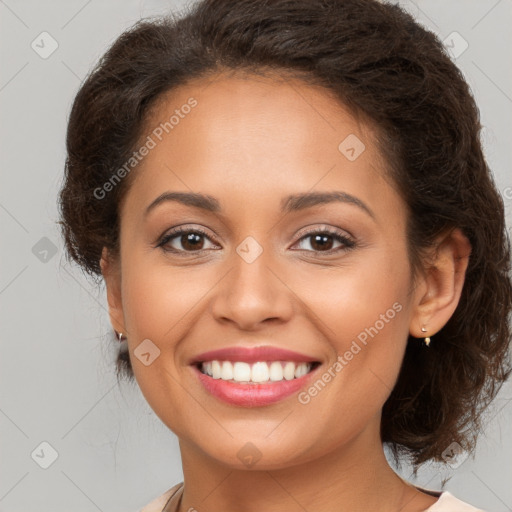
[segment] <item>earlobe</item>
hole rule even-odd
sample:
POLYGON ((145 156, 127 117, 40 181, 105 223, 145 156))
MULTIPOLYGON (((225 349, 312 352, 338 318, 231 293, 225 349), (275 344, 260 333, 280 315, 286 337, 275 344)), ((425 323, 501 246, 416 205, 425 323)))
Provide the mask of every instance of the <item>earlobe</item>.
POLYGON ((467 238, 460 229, 456 228, 439 237, 430 263, 424 274, 422 285, 417 289, 418 293, 415 302, 415 306, 410 325, 410 335, 419 338, 427 336, 432 337, 446 324, 455 311, 459 302, 463 287, 471 251, 471 244, 467 238))
POLYGON ((113 329, 117 332, 126 332, 122 307, 121 284, 121 278, 119 266, 117 262, 112 260, 107 248, 105 246, 102 251, 100 262, 100 266, 105 283, 106 289, 109 316, 113 329))

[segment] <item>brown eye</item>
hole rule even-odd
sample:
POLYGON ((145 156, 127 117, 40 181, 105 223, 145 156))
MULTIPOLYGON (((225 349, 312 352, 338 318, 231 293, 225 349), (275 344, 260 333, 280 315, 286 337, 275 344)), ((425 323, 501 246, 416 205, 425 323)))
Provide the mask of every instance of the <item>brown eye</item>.
POLYGON ((163 236, 158 245, 160 247, 165 251, 178 253, 195 252, 199 252, 207 249, 209 247, 205 247, 205 239, 211 241, 207 234, 199 228, 178 228, 163 236))
POLYGON ((337 231, 324 230, 320 231, 313 231, 308 233, 301 238, 299 243, 308 239, 311 249, 303 249, 308 251, 329 253, 336 252, 340 250, 347 250, 355 247, 355 242, 337 231), (336 242, 340 243, 340 246, 333 248, 334 243, 336 242))
POLYGON ((188 233, 186 234, 181 234, 178 239, 185 250, 199 250, 203 248, 204 242, 202 234, 194 233, 188 233))

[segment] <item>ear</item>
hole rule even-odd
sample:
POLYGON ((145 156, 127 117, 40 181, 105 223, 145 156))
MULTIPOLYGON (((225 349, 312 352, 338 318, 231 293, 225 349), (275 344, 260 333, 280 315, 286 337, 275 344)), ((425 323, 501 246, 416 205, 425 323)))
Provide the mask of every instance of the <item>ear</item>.
POLYGON ((456 228, 438 237, 429 265, 426 269, 415 290, 414 308, 409 329, 412 336, 419 338, 435 335, 448 321, 454 312, 459 302, 462 291, 471 250, 470 242, 460 229, 456 228), (423 326, 427 329, 427 333, 420 330, 423 326))
POLYGON ((103 247, 100 263, 102 274, 105 281, 110 320, 113 328, 119 333, 126 333, 122 304, 121 287, 121 275, 118 261, 113 260, 107 248, 103 247))

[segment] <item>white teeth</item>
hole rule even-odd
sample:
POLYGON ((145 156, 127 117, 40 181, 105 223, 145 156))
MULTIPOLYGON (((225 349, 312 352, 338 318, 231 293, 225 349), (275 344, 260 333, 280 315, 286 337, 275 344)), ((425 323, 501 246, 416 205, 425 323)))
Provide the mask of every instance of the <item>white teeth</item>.
POLYGON ((205 362, 207 363, 203 363, 203 372, 211 376, 213 375, 212 370, 212 362, 205 362))
POLYGON ((269 380, 269 368, 266 362, 257 362, 252 365, 251 372, 251 380, 254 382, 264 382, 269 380))
POLYGON ((291 362, 287 362, 284 367, 283 374, 284 378, 287 380, 291 380, 294 378, 295 368, 295 363, 291 362))
POLYGON ((270 381, 275 382, 283 380, 290 380, 304 376, 311 370, 312 364, 303 362, 299 363, 288 361, 256 362, 251 364, 244 362, 235 362, 214 360, 201 363, 201 371, 215 379, 219 379, 244 383, 249 382, 260 383, 270 381))
POLYGON ((233 379, 234 372, 233 371, 233 366, 231 362, 229 361, 224 361, 222 364, 222 371, 220 376, 222 380, 229 380, 233 379))
POLYGON ((214 379, 218 379, 221 378, 221 374, 222 372, 221 367, 219 361, 214 360, 211 364, 212 376, 214 379))
POLYGON ((248 363, 244 362, 235 362, 233 366, 233 379, 238 382, 247 381, 251 381, 251 367, 248 363))
POLYGON ((270 366, 269 373, 270 373, 269 377, 271 381, 278 381, 283 380, 283 368, 280 362, 276 361, 273 361, 270 366))
POLYGON ((308 373, 309 369, 307 363, 301 363, 296 366, 294 375, 296 379, 297 378, 301 377, 307 373, 308 373))

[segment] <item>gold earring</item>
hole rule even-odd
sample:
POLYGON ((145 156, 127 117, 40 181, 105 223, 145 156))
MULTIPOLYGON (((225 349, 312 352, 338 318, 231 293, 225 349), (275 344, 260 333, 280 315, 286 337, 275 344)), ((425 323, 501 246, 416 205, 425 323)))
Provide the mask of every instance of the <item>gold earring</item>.
MULTIPOLYGON (((430 343, 431 340, 430 337, 425 337, 424 340, 425 345, 428 347, 430 343)), ((427 332, 427 329, 424 327, 422 327, 421 330, 423 332, 427 332)))

